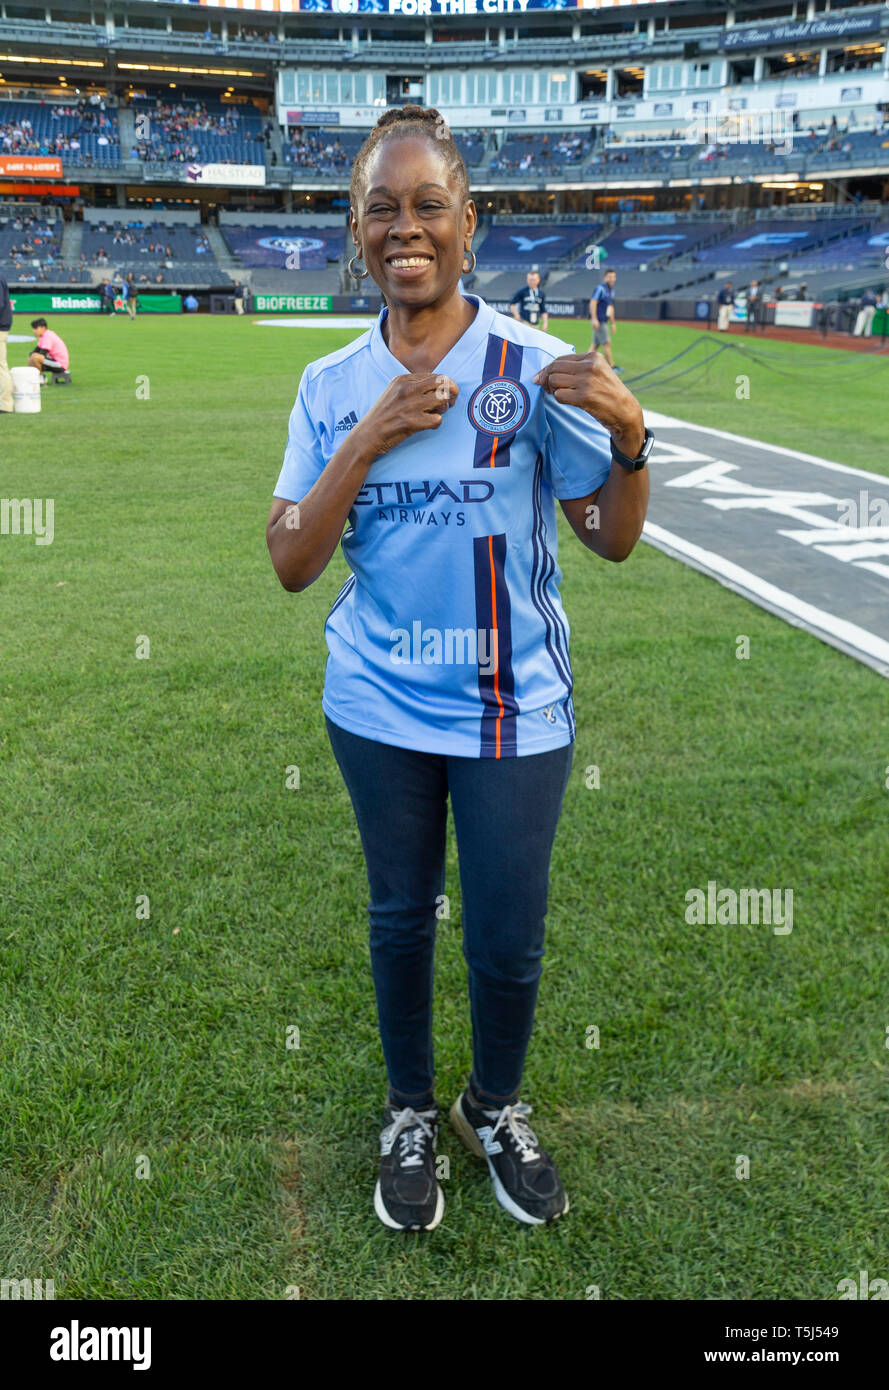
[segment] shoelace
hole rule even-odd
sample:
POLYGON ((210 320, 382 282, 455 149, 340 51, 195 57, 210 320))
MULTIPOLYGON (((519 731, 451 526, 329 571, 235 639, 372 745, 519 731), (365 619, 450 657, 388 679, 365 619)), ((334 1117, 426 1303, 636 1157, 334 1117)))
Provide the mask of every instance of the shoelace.
POLYGON ((396 1140, 400 1138, 400 1167, 418 1167, 423 1163, 425 1141, 432 1138, 431 1122, 437 1117, 437 1111, 433 1108, 416 1113, 411 1107, 406 1107, 397 1113, 392 1123, 385 1131, 383 1137, 384 1150, 390 1151, 396 1140))
MULTIPOLYGON (((532 1112, 532 1107, 520 1102, 502 1108, 491 1133, 492 1140, 502 1125, 509 1134, 518 1150, 523 1164, 539 1160, 540 1154, 538 1147, 539 1142, 526 1117, 532 1112)), ((498 1111, 485 1111, 492 1119, 498 1115, 498 1111)))

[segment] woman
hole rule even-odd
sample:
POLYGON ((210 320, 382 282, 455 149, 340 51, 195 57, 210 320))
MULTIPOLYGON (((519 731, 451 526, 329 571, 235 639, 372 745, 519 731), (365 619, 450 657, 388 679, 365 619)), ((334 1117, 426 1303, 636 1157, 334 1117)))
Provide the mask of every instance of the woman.
POLYGON ((353 803, 368 873, 371 960, 389 1088, 374 1209, 385 1226, 431 1230, 441 1221, 445 1201, 434 1171, 439 1112, 434 1098, 431 1011, 435 926, 444 888, 447 803, 450 796, 460 863, 463 947, 469 970, 473 1063, 469 1083, 450 1111, 452 1124, 472 1152, 487 1160, 497 1199, 518 1221, 540 1225, 569 1210, 554 1161, 539 1146, 519 1091, 540 979, 550 853, 571 764, 575 729, 567 626, 559 599, 554 495, 583 544, 608 560, 624 560, 641 534, 648 497, 645 457, 652 441, 637 401, 603 362, 458 292, 476 227, 466 168, 440 114, 410 106, 385 112, 356 157, 351 184, 352 275, 373 277, 387 303, 371 331, 305 369, 266 532, 273 565, 286 590, 301 592, 321 575, 341 540, 351 572, 325 624, 329 651, 323 705, 331 745, 353 803))

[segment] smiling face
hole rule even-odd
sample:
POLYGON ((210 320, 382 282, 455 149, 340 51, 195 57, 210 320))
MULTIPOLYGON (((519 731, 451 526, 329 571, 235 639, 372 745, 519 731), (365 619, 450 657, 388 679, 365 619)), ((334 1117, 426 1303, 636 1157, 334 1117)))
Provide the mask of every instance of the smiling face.
POLYGON ((436 302, 455 290, 463 268, 463 259, 476 227, 477 217, 474 203, 466 197, 434 140, 412 134, 385 138, 368 161, 363 186, 350 213, 352 236, 371 277, 385 295, 387 302, 419 307, 436 302))

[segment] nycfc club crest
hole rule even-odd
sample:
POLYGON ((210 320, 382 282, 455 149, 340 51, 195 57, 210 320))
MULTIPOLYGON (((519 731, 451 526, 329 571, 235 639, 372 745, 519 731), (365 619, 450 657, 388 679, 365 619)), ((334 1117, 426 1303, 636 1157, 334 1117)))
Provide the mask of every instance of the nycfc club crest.
POLYGON ((529 399, 527 391, 520 383, 507 378, 495 378, 476 389, 469 402, 468 411, 470 420, 476 429, 486 434, 497 435, 515 432, 526 419, 529 409, 529 399))

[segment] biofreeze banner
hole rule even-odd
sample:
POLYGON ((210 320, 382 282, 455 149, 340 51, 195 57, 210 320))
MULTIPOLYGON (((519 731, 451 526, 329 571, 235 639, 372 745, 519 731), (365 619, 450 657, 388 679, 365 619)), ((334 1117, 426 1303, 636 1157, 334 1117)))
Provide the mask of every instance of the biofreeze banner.
POLYGON ((252 308, 254 312, 284 312, 289 313, 312 312, 331 312, 333 307, 332 295, 271 295, 255 294, 253 298, 252 308))

